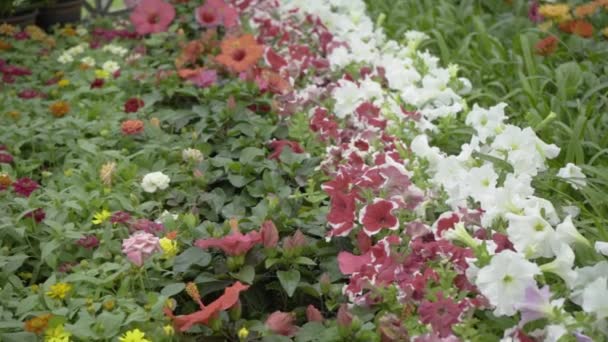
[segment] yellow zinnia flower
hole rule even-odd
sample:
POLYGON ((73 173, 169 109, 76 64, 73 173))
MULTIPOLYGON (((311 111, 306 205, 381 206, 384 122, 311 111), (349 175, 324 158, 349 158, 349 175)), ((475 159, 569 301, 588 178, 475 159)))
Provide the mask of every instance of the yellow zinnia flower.
POLYGON ((102 69, 97 69, 96 71, 95 69, 95 74, 96 78, 101 79, 105 79, 109 78, 110 74, 109 72, 102 69))
POLYGON ((44 341, 47 342, 69 342, 70 340, 71 333, 65 330, 63 325, 59 325, 55 327, 47 329, 45 333, 45 337, 44 341))
POLYGON ((177 244, 177 241, 175 241, 165 237, 164 237, 159 240, 159 242, 160 246, 163 251, 163 256, 166 258, 171 258, 175 256, 176 256, 179 251, 177 244))
POLYGON ((66 296, 70 293, 72 289, 72 285, 71 285, 67 283, 61 282, 55 284, 51 286, 49 291, 45 294, 50 297, 56 299, 65 299, 66 296))
POLYGON ((65 87, 69 85, 70 83, 70 81, 66 79, 60 79, 62 80, 58 81, 57 85, 60 87, 65 87))
POLYGON ((122 336, 119 339, 120 342, 151 342, 151 341, 145 338, 145 334, 141 331, 138 329, 134 329, 129 331, 128 331, 122 336))
POLYGON ((570 13, 570 6, 566 4, 547 4, 539 6, 539 13, 544 17, 551 19, 555 19, 561 21, 566 20, 571 17, 569 11, 570 13))
POLYGON ((110 218, 112 213, 105 209, 100 212, 94 214, 92 222, 94 224, 98 224, 98 225, 104 222, 110 218))

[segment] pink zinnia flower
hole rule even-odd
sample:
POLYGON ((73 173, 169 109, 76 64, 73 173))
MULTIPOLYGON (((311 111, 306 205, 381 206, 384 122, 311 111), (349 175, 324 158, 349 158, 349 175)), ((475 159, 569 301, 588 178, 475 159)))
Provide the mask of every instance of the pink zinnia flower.
POLYGON ((222 0, 207 0, 204 4, 195 9, 195 20, 203 27, 215 27, 221 25, 225 26, 226 28, 230 28, 236 26, 238 22, 238 14, 235 8, 227 4, 222 0))
POLYGON ((2 152, 4 153, 0 153, 0 164, 3 163, 9 164, 13 162, 13 157, 11 154, 2 152))
POLYGON ((262 236, 256 231, 252 231, 246 234, 243 234, 237 230, 235 230, 229 235, 219 238, 200 239, 195 242, 196 246, 203 249, 212 248, 219 248, 225 253, 232 256, 244 255, 252 248, 256 245, 262 242, 262 236))
POLYGON ((446 337, 452 334, 452 326, 460 321, 459 317, 462 311, 458 304, 449 298, 445 298, 440 291, 437 295, 437 299, 434 303, 424 299, 419 307, 418 312, 419 313, 421 322, 426 324, 430 324, 435 332, 439 333, 440 337, 446 337))
POLYGON ((78 239, 76 243, 82 247, 87 249, 91 249, 96 248, 99 244, 99 239, 94 235, 86 235, 79 240, 78 239))
POLYGON ((137 266, 141 267, 148 258, 155 252, 160 251, 159 238, 151 234, 139 231, 135 233, 128 238, 123 240, 122 245, 122 251, 132 263, 137 266))
POLYGON ((296 334, 298 327, 293 324, 295 319, 293 314, 287 312, 275 311, 268 317, 265 323, 268 328, 273 332, 280 335, 287 336, 292 336, 296 334))
POLYGON ((383 228, 387 228, 392 230, 397 229, 399 221, 391 212, 397 207, 394 202, 378 198, 373 201, 373 203, 366 206, 361 210, 359 220, 364 227, 364 231, 369 235, 373 235, 379 232, 383 228))
POLYGON ((131 220, 131 216, 128 212, 120 211, 116 211, 118 212, 114 212, 110 218, 110 222, 114 224, 123 223, 127 223, 131 220))
POLYGON ((41 222, 45 219, 46 215, 46 214, 42 208, 38 208, 34 210, 27 213, 24 217, 33 218, 36 223, 40 223, 41 222))
POLYGON ((161 224, 150 220, 144 219, 139 219, 129 225, 132 230, 139 231, 143 231, 147 233, 154 234, 165 231, 165 227, 161 224))
POLYGON ((25 197, 29 197, 30 196, 32 192, 39 188, 39 184, 35 181, 27 177, 24 177, 19 179, 13 183, 13 187, 15 192, 25 197))
POLYGON ((172 5, 161 0, 142 0, 134 9, 130 15, 130 19, 137 32, 142 35, 153 33, 165 32, 175 17, 175 10, 172 5))

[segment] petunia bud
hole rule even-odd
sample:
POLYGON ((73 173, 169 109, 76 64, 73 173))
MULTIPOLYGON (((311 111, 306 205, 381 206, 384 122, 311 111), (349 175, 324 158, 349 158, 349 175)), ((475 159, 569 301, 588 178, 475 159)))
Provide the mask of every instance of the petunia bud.
POLYGON ((268 220, 263 223, 260 231, 262 238, 263 244, 265 248, 271 248, 276 247, 278 242, 279 234, 277 229, 275 225, 272 221, 268 220))
POLYGON ((239 299, 236 304, 229 310, 229 316, 232 321, 236 321, 240 319, 242 314, 242 305, 239 299))
POLYGON ((320 278, 319 281, 321 292, 325 295, 327 295, 329 292, 331 288, 331 280, 328 273, 323 273, 320 278))
POLYGON ((308 321, 311 322, 323 322, 324 319, 321 313, 316 307, 312 305, 308 305, 307 309, 306 310, 306 316, 308 321))

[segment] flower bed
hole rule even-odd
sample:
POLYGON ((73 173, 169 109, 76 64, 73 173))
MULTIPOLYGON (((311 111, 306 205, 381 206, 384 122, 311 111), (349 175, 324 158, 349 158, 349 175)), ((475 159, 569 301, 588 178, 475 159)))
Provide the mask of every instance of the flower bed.
MULTIPOLYGON (((600 341, 605 333, 607 283, 605 254, 605 237, 576 231, 576 207, 555 207, 549 200, 535 196, 533 179, 557 174, 545 161, 556 157, 560 149, 539 140, 533 130, 508 124, 503 103, 487 108, 467 104, 462 96, 471 90, 469 81, 458 77, 458 66, 441 67, 437 58, 418 48, 426 37, 418 32, 407 32, 403 45, 391 40, 366 16, 364 2, 286 1, 207 1, 201 6, 182 1, 173 5, 160 0, 142 0, 129 17, 136 31, 98 28, 89 30, 64 28, 52 38, 32 28, 20 32, 3 25, 2 99, 11 123, 2 130, 1 179, 2 239, 2 338, 9 341, 117 339, 121 341, 196 340, 263 341, 361 341, 556 340, 600 341), (438 133, 448 130, 469 142, 456 150, 438 140, 438 133)), ((558 171, 557 176, 575 188, 586 186, 584 173, 571 163, 558 171)))

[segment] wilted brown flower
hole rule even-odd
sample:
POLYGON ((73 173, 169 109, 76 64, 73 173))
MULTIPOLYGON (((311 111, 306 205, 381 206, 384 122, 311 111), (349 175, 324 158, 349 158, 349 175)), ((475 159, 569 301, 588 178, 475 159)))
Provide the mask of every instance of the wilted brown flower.
POLYGON ((53 115, 54 116, 58 118, 65 116, 70 110, 69 103, 65 101, 57 101, 50 105, 50 110, 53 115))
POLYGON ((102 166, 100 170, 100 178, 102 182, 105 186, 110 187, 112 183, 112 178, 116 170, 116 162, 112 161, 108 162, 107 162, 103 165, 102 166))
POLYGON ((52 316, 51 314, 42 314, 44 315, 37 316, 33 318, 26 321, 25 323, 24 330, 35 333, 36 334, 40 334, 47 328, 48 324, 49 321, 52 316))

